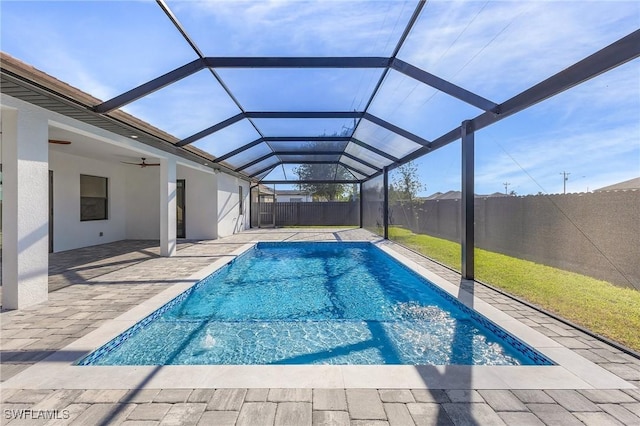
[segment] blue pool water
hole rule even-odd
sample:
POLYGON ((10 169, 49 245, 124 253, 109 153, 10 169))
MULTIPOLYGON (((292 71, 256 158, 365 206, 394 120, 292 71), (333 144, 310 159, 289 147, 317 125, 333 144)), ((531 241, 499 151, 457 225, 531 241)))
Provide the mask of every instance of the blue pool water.
POLYGON ((80 365, 171 365, 236 364, 308 364, 551 365, 549 360, 404 266, 370 243, 333 243, 262 243, 210 276, 81 361, 80 365))

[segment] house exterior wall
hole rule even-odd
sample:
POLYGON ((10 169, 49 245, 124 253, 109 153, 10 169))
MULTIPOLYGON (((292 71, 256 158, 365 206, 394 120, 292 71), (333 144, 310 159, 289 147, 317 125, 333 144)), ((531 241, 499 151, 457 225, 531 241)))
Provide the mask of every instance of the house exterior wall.
POLYGON ((217 208, 218 224, 218 237, 223 237, 237 233, 249 228, 249 182, 234 177, 223 173, 217 175, 218 187, 218 204, 217 208), (242 215, 239 211, 239 186, 243 186, 243 197, 244 201, 242 215))
POLYGON ((3 285, 2 298, 2 308, 17 309, 48 300, 48 149, 47 145, 48 125, 46 116, 38 109, 28 107, 21 109, 2 107, 2 123, 3 195, 3 214, 2 229, 3 233, 2 280, 3 285))
POLYGON ((175 207, 175 179, 186 179, 186 237, 194 239, 212 239, 237 233, 249 228, 249 182, 223 173, 217 174, 203 166, 133 140, 2 94, 0 98, 2 107, 2 130, 3 198, 2 202, 3 252, 2 262, 3 308, 17 309, 45 301, 48 296, 49 210, 49 171, 53 171, 53 248, 56 252, 126 239, 161 239, 161 254, 172 255, 175 249, 175 207), (82 174, 108 178, 108 220, 80 221, 80 178, 82 174), (74 134, 73 148, 66 153, 48 145, 49 132, 53 129, 74 134), (167 167, 162 177, 160 167, 143 168, 120 164, 119 157, 151 156, 167 167), (243 211, 239 212, 239 185, 243 194, 243 211), (163 228, 161 213, 163 199, 165 203, 163 228), (161 231, 166 233, 164 241, 160 238, 161 231), (166 190, 163 198, 162 187, 166 190))
POLYGON ((168 158, 160 158, 160 202, 158 205, 160 212, 160 252, 161 256, 172 256, 176 254, 177 224, 177 210, 176 175, 177 163, 175 157, 171 156, 168 158))
MULTIPOLYGON (((157 207, 160 203, 159 181, 160 177, 160 167, 141 168, 68 155, 53 151, 50 167, 54 174, 54 252, 126 239, 149 239, 156 240, 160 238, 160 212, 157 207), (109 220, 81 222, 79 206, 79 174, 87 174, 109 178, 109 220)), ((225 236, 247 229, 245 217, 248 212, 248 198, 245 199, 245 214, 240 219, 240 226, 236 227, 238 215, 238 186, 242 184, 245 197, 249 187, 245 181, 223 174, 217 175, 178 165, 176 178, 186 180, 186 239, 214 239, 218 237, 217 210, 218 189, 217 184, 220 176, 220 192, 227 202, 227 206, 221 206, 222 221, 219 226, 225 236)))
POLYGON ((126 227, 125 238, 130 239, 147 239, 158 240, 160 237, 160 173, 159 167, 149 167, 143 168, 131 165, 123 166, 125 168, 126 188, 126 227))
POLYGON ((216 239, 218 232, 216 220, 217 214, 217 201, 218 197, 217 184, 217 176, 211 172, 200 171, 184 166, 178 166, 177 173, 177 179, 184 179, 186 187, 185 205, 186 239, 216 239))
POLYGON ((67 250, 121 240, 127 238, 126 231, 127 216, 126 189, 127 181, 122 167, 112 162, 108 162, 51 151, 49 155, 49 170, 53 170, 53 197, 54 201, 53 245, 54 252, 67 250), (80 221, 80 174, 104 177, 108 178, 108 220, 80 221))

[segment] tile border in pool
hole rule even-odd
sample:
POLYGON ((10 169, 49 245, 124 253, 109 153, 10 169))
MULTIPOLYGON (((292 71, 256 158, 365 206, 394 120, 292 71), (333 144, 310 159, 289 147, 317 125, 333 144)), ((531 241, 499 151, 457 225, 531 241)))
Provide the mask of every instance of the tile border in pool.
POLYGON ((373 244, 456 299, 554 361, 557 366, 463 366, 349 365, 276 365, 152 366, 77 366, 77 362, 116 337, 206 277, 255 246, 256 242, 245 245, 139 305, 1 384, 2 389, 84 389, 89 386, 96 389, 185 388, 372 388, 457 389, 613 389, 634 388, 634 386, 602 368, 416 263, 393 249, 394 242, 376 239, 373 244))

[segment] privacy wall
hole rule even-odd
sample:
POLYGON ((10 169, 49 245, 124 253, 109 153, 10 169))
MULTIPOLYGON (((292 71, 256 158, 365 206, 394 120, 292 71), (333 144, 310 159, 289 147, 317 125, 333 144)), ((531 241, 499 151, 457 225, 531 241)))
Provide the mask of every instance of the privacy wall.
POLYGON ((382 175, 367 181, 362 184, 362 227, 380 235, 383 235, 383 230, 384 193, 383 176, 382 175))
MULTIPOLYGON (((261 203, 253 202, 252 207, 252 223, 257 227, 258 221, 259 207, 264 212, 272 212, 275 216, 275 227, 290 226, 359 226, 359 205, 358 201, 334 202, 289 202, 261 203)), ((272 225, 272 221, 264 224, 266 226, 272 225)))
MULTIPOLYGON (((475 229, 476 247, 587 275, 613 283, 620 286, 640 288, 640 264, 638 260, 638 249, 640 242, 640 191, 636 190, 579 194, 475 198, 475 229)), ((460 200, 428 200, 417 204, 413 221, 407 205, 394 204, 390 207, 392 224, 408 227, 415 233, 427 234, 456 242, 460 242, 460 200)))

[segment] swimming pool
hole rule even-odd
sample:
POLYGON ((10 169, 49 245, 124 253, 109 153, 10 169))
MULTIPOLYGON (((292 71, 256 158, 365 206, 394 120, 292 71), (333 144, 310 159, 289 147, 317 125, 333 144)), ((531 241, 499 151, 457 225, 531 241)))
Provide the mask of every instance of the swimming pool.
POLYGON ((507 365, 552 365, 551 361, 393 259, 371 243, 297 243, 259 243, 251 250, 197 284, 82 360, 79 365, 185 365, 238 364, 312 364, 507 365))

